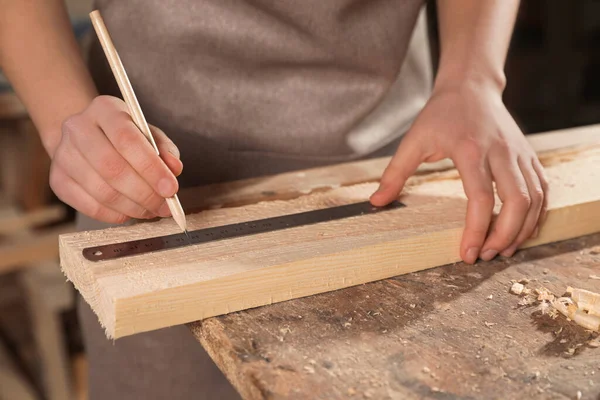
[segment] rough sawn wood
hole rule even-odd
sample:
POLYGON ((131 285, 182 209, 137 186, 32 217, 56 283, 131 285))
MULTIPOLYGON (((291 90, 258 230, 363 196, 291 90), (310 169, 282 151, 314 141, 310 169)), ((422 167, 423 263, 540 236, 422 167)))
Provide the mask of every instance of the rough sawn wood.
MULTIPOLYGON (((459 261, 458 247, 463 226, 466 201, 460 180, 453 169, 437 175, 422 184, 410 186, 401 199, 408 207, 383 213, 218 242, 96 263, 85 260, 80 252, 85 247, 178 232, 175 223, 169 220, 90 232, 65 235, 60 238, 61 264, 65 273, 97 314, 109 337, 115 338, 210 317, 386 278, 459 261)), ((550 182, 549 216, 537 239, 526 243, 524 248, 600 231, 600 147, 592 147, 560 152, 543 157, 550 182)), ((188 217, 189 230, 315 209, 365 200, 376 188, 376 182, 337 188, 285 201, 266 202, 240 207, 205 211, 188 217)))

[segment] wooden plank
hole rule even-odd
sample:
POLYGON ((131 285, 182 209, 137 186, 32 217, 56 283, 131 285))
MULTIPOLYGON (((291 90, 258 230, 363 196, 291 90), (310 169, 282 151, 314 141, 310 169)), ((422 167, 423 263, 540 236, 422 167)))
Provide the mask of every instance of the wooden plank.
MULTIPOLYGON (((85 260, 80 253, 84 247, 177 232, 177 226, 170 220, 60 236, 61 264, 64 272, 97 314, 109 337, 115 338, 218 315, 342 288, 459 261, 458 247, 463 226, 466 200, 455 171, 447 171, 422 184, 410 187, 401 199, 408 207, 380 214, 275 232, 156 253, 96 263, 85 260)), ((600 230, 600 146, 557 153, 544 157, 550 181, 549 216, 537 239, 527 242, 523 247, 528 247, 584 235, 600 230)), ((188 217, 190 230, 365 200, 376 188, 377 184, 363 184, 339 188, 286 201, 265 202, 244 207, 207 211, 188 217)))
MULTIPOLYGON (((339 187, 379 181, 382 172, 389 162, 389 157, 379 158, 355 162, 337 164, 329 166, 256 178, 183 189, 180 193, 180 200, 187 214, 206 209, 254 204, 260 201, 287 200, 304 195, 339 187)), ((527 139, 535 151, 539 153, 570 147, 575 147, 588 144, 600 143, 600 124, 528 135, 527 139)), ((422 164, 413 177, 408 180, 407 185, 422 183, 422 178, 432 172, 439 172, 453 168, 453 162, 447 159, 439 162, 422 164)))
POLYGON ((75 226, 68 224, 59 227, 48 229, 30 236, 29 235, 21 236, 12 240, 4 241, 0 248, 0 274, 26 267, 37 262, 55 259, 59 256, 58 243, 59 235, 75 231, 75 226))
POLYGON ((514 256, 474 265, 459 263, 340 290, 211 318, 191 324, 191 330, 244 399, 334 400, 351 399, 576 399, 579 390, 583 399, 600 399, 600 348, 593 347, 592 340, 600 335, 591 333, 560 316, 554 319, 535 311, 535 307, 521 307, 517 305, 521 298, 509 293, 512 280, 529 279, 528 288, 544 287, 559 295, 569 286, 598 292, 600 285, 589 275, 600 275, 600 233, 520 251, 514 256))
POLYGON ((4 218, 1 209, 0 212, 0 235, 5 235, 35 227, 41 225, 58 221, 65 217, 66 213, 65 207, 61 205, 54 205, 22 214, 16 212, 12 212, 4 218))

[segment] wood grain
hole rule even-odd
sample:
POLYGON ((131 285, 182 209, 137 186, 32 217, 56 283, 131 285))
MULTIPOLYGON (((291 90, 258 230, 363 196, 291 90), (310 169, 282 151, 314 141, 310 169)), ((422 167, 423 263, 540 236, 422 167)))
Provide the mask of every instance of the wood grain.
POLYGON ((600 233, 523 250, 510 258, 502 258, 473 265, 458 263, 357 286, 207 319, 190 324, 191 330, 244 400, 275 399, 308 400, 377 399, 383 400, 418 399, 458 400, 481 399, 576 399, 577 392, 581 391, 583 400, 600 399, 600 348, 593 347, 592 340, 598 336, 561 317, 554 319, 535 311, 535 307, 518 306, 519 297, 509 293, 512 280, 529 279, 528 288, 545 287, 555 293, 563 293, 568 286, 598 291, 598 281, 588 278, 593 274, 600 275, 600 233))
MULTIPOLYGON (((179 194, 181 202, 188 214, 207 209, 238 206, 256 203, 260 201, 287 200, 312 193, 327 191, 337 187, 376 182, 379 180, 382 172, 390 161, 389 157, 337 164, 329 166, 262 177, 182 189, 179 194)), ((600 143, 600 125, 587 126, 527 135, 526 138, 537 153, 591 144, 600 143)), ((407 185, 419 184, 431 177, 431 172, 441 172, 454 168, 452 160, 446 159, 439 162, 421 164, 415 175, 408 180, 407 185)))
MULTIPOLYGON (((155 329, 378 280, 459 261, 458 248, 463 225, 466 201, 461 182, 452 170, 434 179, 410 187, 401 199, 408 207, 379 214, 257 235, 250 238, 239 238, 117 260, 93 263, 84 259, 80 252, 86 247, 177 232, 175 224, 170 220, 60 236, 61 265, 65 273, 97 314, 109 337, 116 338, 155 329)), ((526 243, 523 248, 593 233, 600 229, 600 146, 546 155, 546 171, 550 181, 549 216, 537 239, 526 243)), ((227 209, 210 210, 189 216, 188 223, 191 230, 366 200, 378 185, 370 183, 341 187, 285 201, 274 201, 227 209)))

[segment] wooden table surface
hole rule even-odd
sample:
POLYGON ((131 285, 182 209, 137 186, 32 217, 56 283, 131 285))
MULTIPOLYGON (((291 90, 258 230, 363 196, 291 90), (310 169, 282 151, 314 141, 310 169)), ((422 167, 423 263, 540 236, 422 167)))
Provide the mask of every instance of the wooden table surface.
POLYGON ((422 399, 514 399, 518 398, 575 399, 600 399, 600 350, 593 342, 599 335, 579 327, 562 316, 553 319, 530 307, 518 306, 520 297, 510 293, 511 280, 530 279, 529 288, 544 287, 561 296, 568 286, 600 292, 600 281, 590 277, 600 275, 600 233, 585 237, 521 251, 509 259, 500 258, 470 266, 459 263, 336 291, 208 319, 190 325, 194 334, 245 399, 422 399))

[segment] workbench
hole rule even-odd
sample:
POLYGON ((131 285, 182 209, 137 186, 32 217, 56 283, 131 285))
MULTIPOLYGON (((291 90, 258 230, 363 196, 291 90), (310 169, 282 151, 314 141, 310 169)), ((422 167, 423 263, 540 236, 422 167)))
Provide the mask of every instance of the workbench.
MULTIPOLYGON (((554 319, 530 306, 519 306, 520 297, 510 292, 512 282, 522 280, 531 289, 543 287, 561 296, 568 286, 599 292, 600 285, 600 233, 587 236, 519 251, 514 256, 470 265, 458 263, 356 286, 211 318, 189 324, 194 335, 244 399, 344 399, 348 398, 399 399, 505 399, 528 398, 561 399, 600 399, 600 351, 597 335, 560 316, 554 319)), ((257 202, 278 192, 276 186, 281 185, 281 193, 288 191, 284 181, 270 180, 268 190, 252 190, 252 183, 234 189, 238 201, 257 202)), ((537 148, 560 147, 561 142, 540 137, 537 148)), ((595 140, 596 133, 584 129, 579 134, 582 141, 595 140)), ((226 189, 218 202, 226 203, 228 198, 226 189)), ((580 140, 571 136, 565 140, 565 145, 580 140)), ((316 180, 327 181, 330 177, 323 175, 316 180)))
POLYGON ((569 286, 598 291, 600 282, 589 277, 600 274, 600 233, 589 236, 521 251, 510 258, 470 265, 459 263, 349 288, 208 319, 190 325, 193 333, 244 399, 332 399, 361 398, 386 399, 515 399, 520 398, 575 399, 579 390, 583 399, 600 399, 600 348, 589 347, 594 335, 564 318, 553 319, 528 307, 517 306, 520 298, 509 292, 512 280, 530 279, 530 288, 541 286, 560 294, 569 286))

